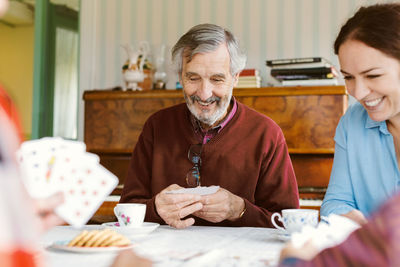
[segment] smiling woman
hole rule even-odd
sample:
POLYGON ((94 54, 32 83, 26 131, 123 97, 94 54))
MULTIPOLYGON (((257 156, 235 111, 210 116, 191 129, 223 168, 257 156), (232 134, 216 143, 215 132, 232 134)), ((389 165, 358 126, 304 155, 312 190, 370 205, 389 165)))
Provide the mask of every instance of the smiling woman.
POLYGON ((339 123, 336 132, 335 140, 336 144, 334 161, 329 186, 321 210, 321 215, 326 216, 332 213, 342 214, 362 223, 366 222, 366 217, 400 188, 400 174, 399 170, 400 162, 400 31, 398 25, 400 25, 400 3, 363 7, 342 27, 334 45, 335 53, 338 54, 342 72, 344 76, 348 92, 359 102, 351 106, 339 123))
POLYGON ((364 106, 370 118, 375 121, 383 121, 387 120, 390 122, 397 118, 400 118, 400 61, 376 49, 356 40, 348 40, 339 48, 339 58, 343 75, 346 82, 346 87, 349 93, 364 106))

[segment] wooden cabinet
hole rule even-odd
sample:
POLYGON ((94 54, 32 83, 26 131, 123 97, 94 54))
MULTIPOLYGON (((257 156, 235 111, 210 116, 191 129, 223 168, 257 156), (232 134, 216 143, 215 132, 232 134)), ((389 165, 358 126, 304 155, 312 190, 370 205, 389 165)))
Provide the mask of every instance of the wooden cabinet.
MULTIPOLYGON (((278 87, 235 89, 233 93, 237 100, 258 111, 270 117, 281 127, 286 139, 298 182, 301 198, 322 198, 328 184, 333 160, 335 130, 340 118, 345 112, 347 105, 347 96, 344 86, 324 86, 322 87, 278 87)), ((153 90, 140 92, 132 91, 115 91, 95 90, 84 92, 85 108, 85 125, 84 138, 88 151, 98 154, 103 165, 119 177, 121 186, 113 194, 119 194, 125 178, 131 153, 140 134, 143 124, 151 114, 163 108, 184 102, 182 90, 153 90)))

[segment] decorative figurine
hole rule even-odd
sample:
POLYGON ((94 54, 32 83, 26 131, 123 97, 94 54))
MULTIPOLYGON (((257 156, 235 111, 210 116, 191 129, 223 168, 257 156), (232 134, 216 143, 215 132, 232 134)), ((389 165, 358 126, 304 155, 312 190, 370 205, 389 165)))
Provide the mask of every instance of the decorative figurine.
POLYGON ((147 57, 149 52, 149 46, 147 42, 141 42, 137 51, 130 45, 124 45, 122 46, 127 53, 128 59, 123 66, 122 70, 124 81, 123 90, 138 90, 140 91, 144 89, 140 87, 137 84, 143 82, 146 77, 143 70, 145 62, 147 61, 147 57))

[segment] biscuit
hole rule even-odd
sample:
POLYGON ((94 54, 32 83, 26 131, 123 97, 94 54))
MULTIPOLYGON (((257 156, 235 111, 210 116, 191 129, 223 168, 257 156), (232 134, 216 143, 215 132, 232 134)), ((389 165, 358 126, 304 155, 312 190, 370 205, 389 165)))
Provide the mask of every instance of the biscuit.
POLYGON ((92 246, 95 247, 99 247, 101 243, 102 243, 106 240, 112 235, 113 235, 113 231, 112 231, 109 229, 104 229, 104 230, 99 232, 97 236, 93 240, 92 246))
POLYGON ((120 234, 114 232, 114 234, 112 235, 107 239, 98 246, 106 247, 111 246, 119 246, 126 245, 130 244, 130 240, 128 239, 124 236, 120 234))
POLYGON ((85 230, 83 231, 68 243, 68 246, 76 246, 77 242, 80 241, 81 238, 88 234, 88 231, 85 230))
POLYGON ((82 246, 85 247, 93 247, 94 242, 103 234, 102 231, 97 230, 93 230, 92 233, 93 233, 86 241, 82 246))
POLYGON ((91 239, 98 231, 96 230, 92 231, 90 231, 85 235, 77 242, 75 246, 81 247, 85 245, 85 243, 91 239))
POLYGON ((74 238, 69 242, 68 246, 73 247, 71 246, 78 247, 100 247, 121 246, 125 246, 131 244, 130 240, 124 236, 110 229, 107 228, 102 230, 95 230, 89 231, 85 230, 80 233, 74 238))

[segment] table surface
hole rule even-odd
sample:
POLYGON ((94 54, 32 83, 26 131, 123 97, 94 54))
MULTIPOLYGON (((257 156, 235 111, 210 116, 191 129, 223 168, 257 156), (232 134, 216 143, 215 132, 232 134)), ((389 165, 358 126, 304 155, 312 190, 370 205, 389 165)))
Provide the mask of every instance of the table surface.
MULTIPOLYGON (((279 254, 288 237, 276 229, 245 227, 216 227, 194 226, 184 229, 175 229, 168 226, 160 226, 154 231, 147 235, 129 237, 134 245, 133 250, 138 254, 153 260, 153 266, 263 266, 276 266, 279 258, 279 254)), ((75 266, 97 267, 110 266, 118 252, 96 253, 75 253, 50 249, 45 249, 44 254, 47 262, 46 266, 52 267, 75 266)), ((82 229, 75 229, 69 226, 57 226, 46 233, 41 240, 41 246, 46 247, 55 242, 69 240, 78 234, 82 229)), ((98 229, 104 227, 99 225, 86 225, 84 229, 98 229)))

